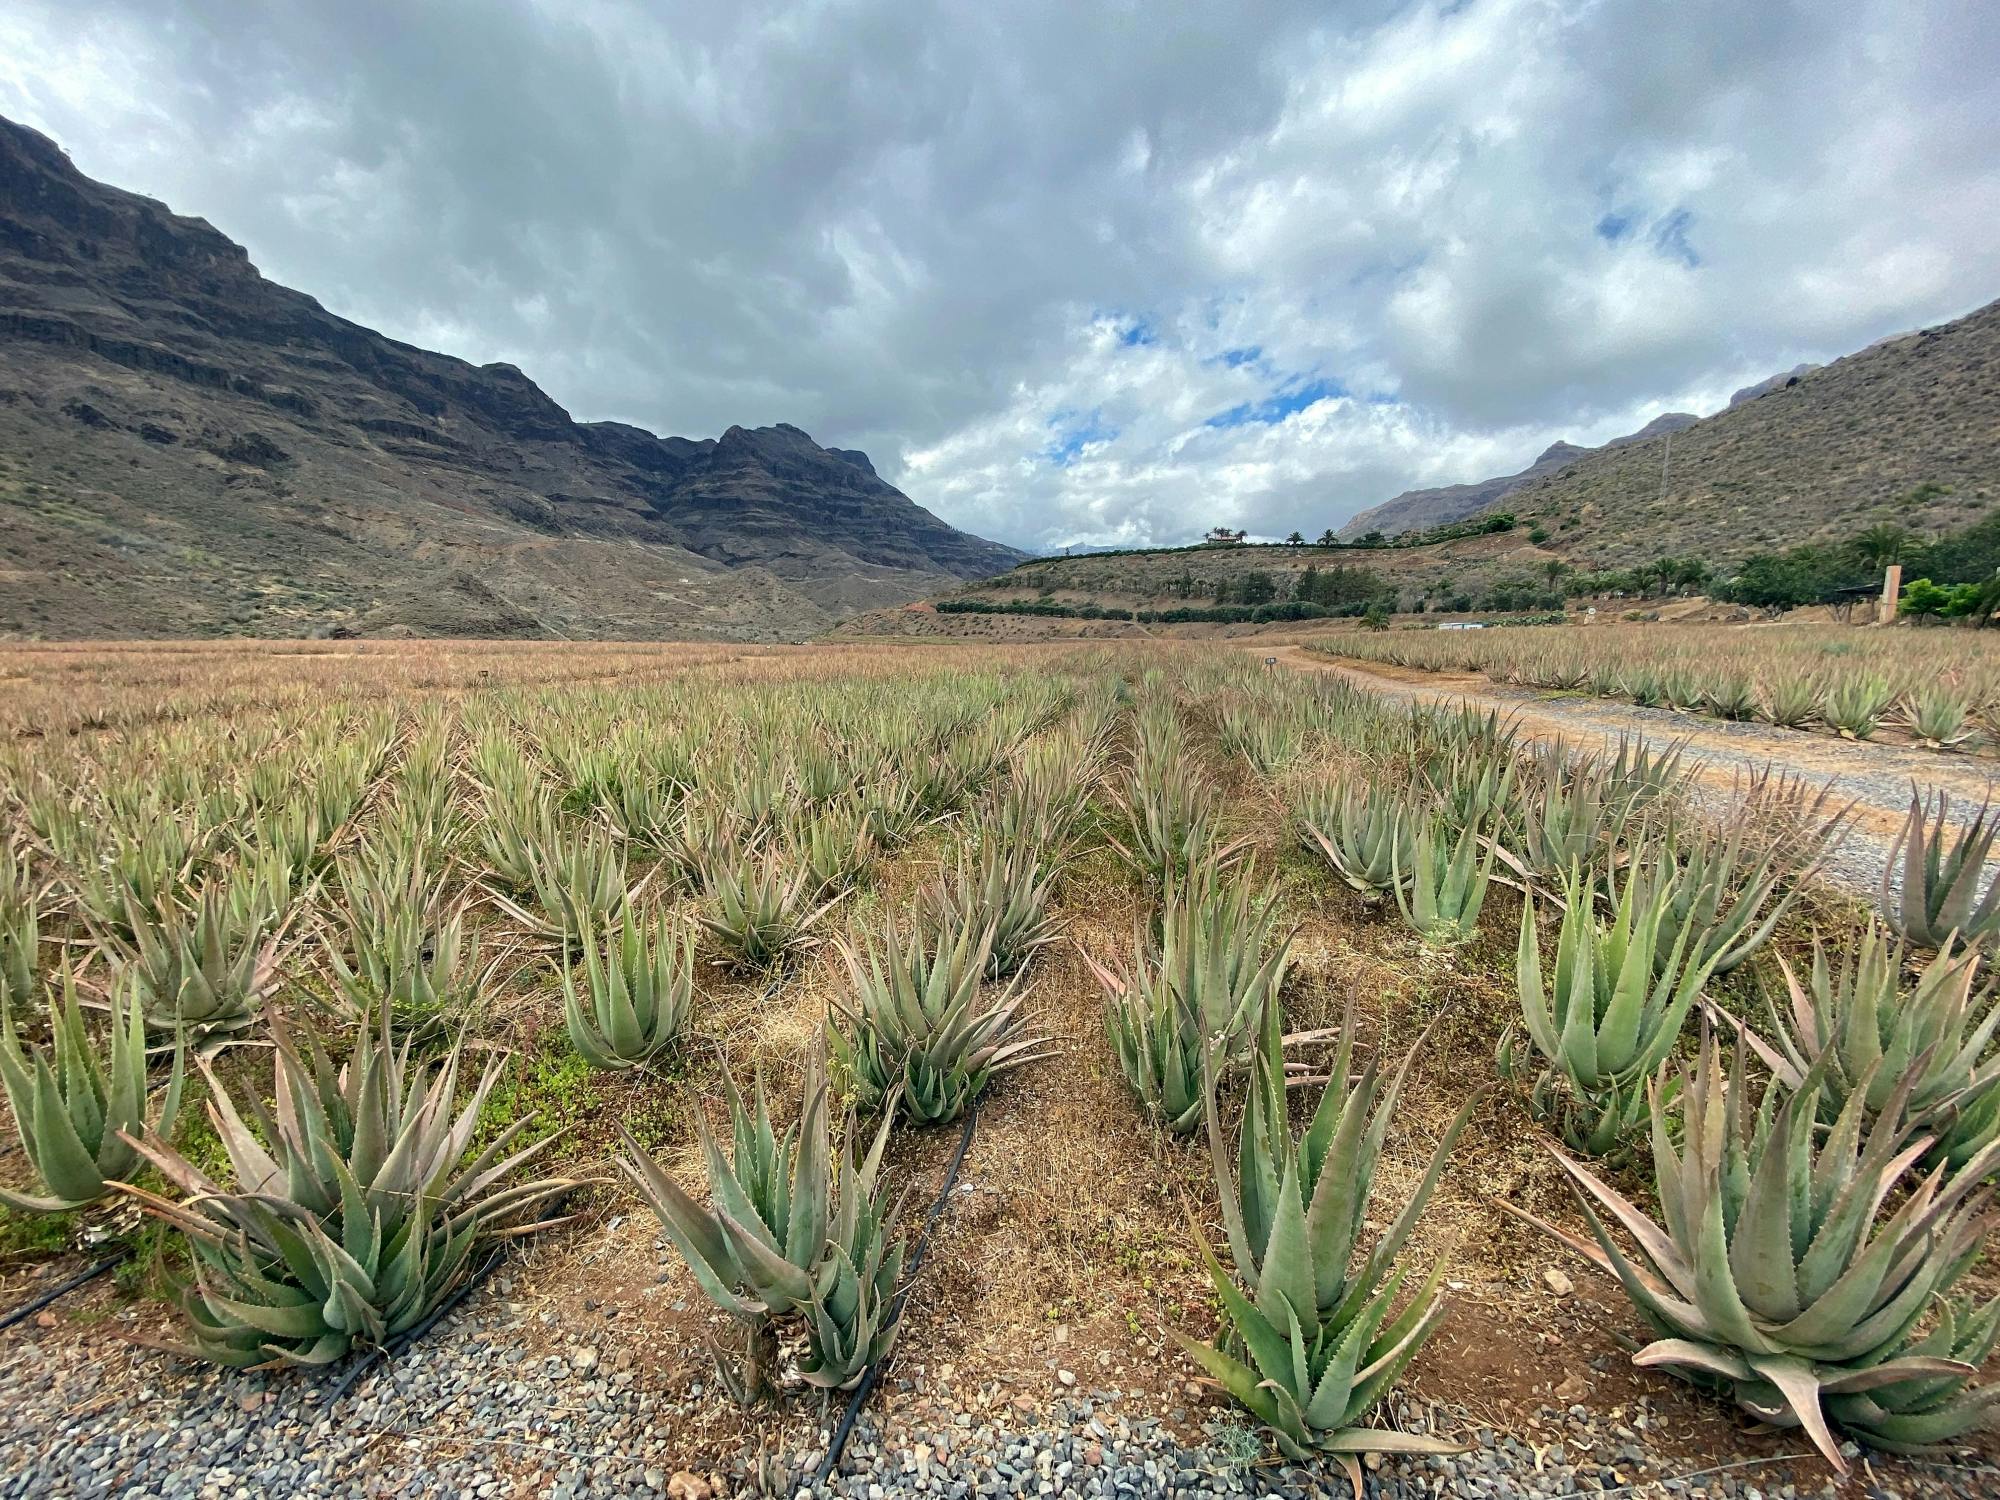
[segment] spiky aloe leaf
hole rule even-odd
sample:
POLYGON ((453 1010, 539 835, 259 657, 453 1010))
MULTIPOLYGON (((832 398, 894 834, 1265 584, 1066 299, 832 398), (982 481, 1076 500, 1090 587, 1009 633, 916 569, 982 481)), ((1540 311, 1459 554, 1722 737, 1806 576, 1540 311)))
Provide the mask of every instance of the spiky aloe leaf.
POLYGON ((148 1090, 144 1019, 132 983, 115 984, 110 999, 109 1032, 102 1054, 91 1044, 71 975, 65 972, 60 1002, 50 999, 48 1047, 23 1046, 12 1011, 0 1011, 0 1076, 24 1154, 43 1192, 33 1194, 0 1187, 0 1202, 22 1212, 53 1212, 76 1208, 104 1197, 113 1181, 133 1175, 141 1160, 128 1138, 147 1131, 170 1132, 179 1113, 183 1085, 184 1046, 177 1036, 160 1110, 149 1123, 145 1109, 148 1090))

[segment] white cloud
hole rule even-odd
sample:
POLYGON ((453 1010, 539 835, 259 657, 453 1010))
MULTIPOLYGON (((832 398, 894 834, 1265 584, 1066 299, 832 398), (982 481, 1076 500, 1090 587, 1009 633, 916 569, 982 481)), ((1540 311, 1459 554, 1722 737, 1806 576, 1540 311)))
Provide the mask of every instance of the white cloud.
POLYGON ((1317 530, 1403 489, 1519 467, 1555 437, 1601 441, 1670 408, 1710 408, 1747 379, 1960 313, 2000 293, 1999 9, 1938 0, 1830 0, 1820 6, 1602 0, 1347 5, 1327 14, 1275 0, 1150 12, 1063 0, 986 9, 871 0, 841 5, 496 0, 418 7, 311 0, 249 11, 230 0, 17 0, 0 24, 0 112, 50 132, 94 175, 210 218, 272 275, 393 336, 523 368, 571 411, 700 436, 735 422, 793 421, 831 445, 868 448, 883 472, 951 521, 1020 544, 1180 538, 1222 520, 1268 534, 1317 530))

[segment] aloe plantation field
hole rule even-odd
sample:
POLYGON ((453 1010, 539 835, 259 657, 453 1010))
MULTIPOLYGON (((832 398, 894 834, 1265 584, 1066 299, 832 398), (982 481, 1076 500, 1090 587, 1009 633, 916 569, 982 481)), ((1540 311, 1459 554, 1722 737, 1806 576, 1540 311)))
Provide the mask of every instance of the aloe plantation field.
MULTIPOLYGON (((1822 879, 1853 825, 1840 799, 1781 765, 1696 799, 1690 752, 1525 738, 1499 714, 1377 695, 1344 675, 1273 668, 1228 642, 779 648, 346 642, 14 648, 0 702, 0 1311, 0 1495, 911 1495, 1978 1495, 2000 1493, 1994 1183, 2000 1152, 1992 819, 1917 791, 1878 893, 1822 879)), ((1994 695, 1983 662, 1898 681, 1876 712, 1945 747, 1989 722, 1994 695)), ((1619 644, 1544 663, 1497 630, 1406 665, 1567 674, 1657 696, 1619 644)), ((1784 661, 1710 657, 1690 693, 1776 712, 1784 661)), ((1805 716, 1837 729, 1867 662, 1825 667, 1805 716)), ((1383 660, 1401 638, 1356 636, 1338 651, 1383 660)))

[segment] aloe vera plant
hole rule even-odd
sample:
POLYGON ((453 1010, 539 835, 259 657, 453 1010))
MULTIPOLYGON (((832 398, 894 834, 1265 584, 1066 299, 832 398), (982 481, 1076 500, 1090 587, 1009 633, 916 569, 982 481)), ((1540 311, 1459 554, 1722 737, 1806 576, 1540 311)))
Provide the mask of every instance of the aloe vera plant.
POLYGON ((1903 701, 1902 716, 1917 744, 1921 747, 1936 750, 1955 750, 1967 747, 1978 738, 1978 727, 1969 725, 1973 706, 1963 693, 1948 686, 1934 685, 1913 690, 1903 701))
POLYGON ((278 942, 260 908, 232 913, 227 891, 211 883, 197 892, 193 911, 174 906, 156 923, 133 905, 128 911, 128 925, 137 934, 136 950, 127 957, 120 974, 129 976, 149 1027, 168 1032, 185 1030, 192 1040, 245 1031, 277 974, 278 942))
POLYGON ((0 1013, 10 1013, 31 1004, 40 988, 40 898, 34 886, 25 854, 11 847, 0 855, 0 1013))
POLYGON ((477 937, 468 945, 461 911, 446 909, 444 879, 428 876, 415 849, 368 843, 338 862, 342 894, 335 935, 328 952, 339 994, 351 1020, 373 1015, 384 1007, 396 1035, 432 1041, 449 1029, 454 1017, 480 992, 492 971, 479 974, 477 937))
POLYGON ((1006 979, 1018 972, 1036 952, 1054 940, 1057 928, 1048 907, 1057 877, 1033 847, 1021 845, 1006 847, 989 841, 968 860, 962 853, 950 875, 925 890, 925 923, 939 931, 975 928, 991 923, 994 932, 988 959, 987 978, 1006 979))
POLYGON ((1395 899, 1406 921, 1426 943, 1454 947, 1474 938, 1494 863, 1494 845, 1488 840, 1482 855, 1478 825, 1467 823, 1447 849, 1444 833, 1434 823, 1419 827, 1411 839, 1412 867, 1406 872, 1400 867, 1400 851, 1393 866, 1395 899))
POLYGON ((848 1078, 854 1104, 869 1112, 896 1098, 909 1118, 926 1125, 956 1118, 997 1075, 1036 1059, 1043 1037, 1022 1034, 1020 1008, 1025 997, 1017 977, 994 1000, 982 1004, 981 983, 989 965, 995 924, 990 919, 982 928, 969 925, 940 932, 932 944, 901 938, 891 920, 877 937, 840 945, 851 983, 850 998, 835 998, 828 1031, 834 1056, 848 1078))
POLYGON ((1219 799, 1210 780, 1180 753, 1163 753, 1154 758, 1142 758, 1112 799, 1123 825, 1121 835, 1106 833, 1106 841, 1134 872, 1156 882, 1181 877, 1200 863, 1225 864, 1241 856, 1250 846, 1250 839, 1223 840, 1219 832, 1219 799))
POLYGON ((1571 764, 1560 744, 1551 750, 1560 768, 1545 767, 1537 785, 1531 783, 1521 797, 1512 826, 1513 843, 1502 857, 1518 874, 1552 888, 1563 882, 1574 869, 1590 870, 1613 863, 1612 852, 1625 833, 1632 806, 1632 796, 1613 787, 1605 771, 1593 763, 1571 764))
POLYGON ((1224 704, 1218 715, 1219 738, 1225 753, 1241 757, 1260 775, 1270 777, 1282 770, 1296 758, 1301 747, 1298 729, 1290 720, 1271 714, 1258 705, 1238 701, 1224 704))
POLYGON ((1412 868, 1415 857, 1409 846, 1411 835, 1398 793, 1377 781, 1344 783, 1337 791, 1309 802, 1299 815, 1307 836, 1346 884, 1372 902, 1378 901, 1398 884, 1400 869, 1412 868))
POLYGON ((1872 672, 1838 676, 1829 688, 1823 701, 1822 717, 1842 738, 1871 740, 1883 717, 1895 702, 1895 689, 1882 677, 1872 672))
POLYGON ((1985 869, 2000 830, 2000 820, 1990 819, 1990 805, 1983 805, 1970 823, 1954 832, 1948 823, 1949 799, 1940 789, 1933 814, 1926 799, 1913 792, 1910 811, 1889 852, 1880 892, 1880 907, 1891 928, 1913 943, 1939 949, 1953 932, 1969 943, 1984 943, 2000 930, 2000 881, 1985 882, 1985 869))
POLYGON ((2000 1133, 2000 1120, 1970 1106, 2000 1084, 2000 1059, 1983 1060, 2000 1022, 2000 1002, 1990 986, 1975 996, 1979 957, 1971 951, 1954 952, 1950 942, 1924 965, 1906 994, 1901 982, 1907 955, 1902 943, 1892 948, 1880 927, 1872 922, 1847 948, 1836 968, 1816 932, 1812 964, 1805 980, 1779 955, 1789 1004, 1771 1006, 1779 1054, 1766 1057, 1780 1077, 1796 1089, 1818 1065, 1823 1116, 1833 1117, 1858 1090, 1872 1119, 1900 1099, 1906 1123, 1936 1135, 1933 1157, 1961 1166, 2000 1133))
POLYGON ((551 822, 528 848, 525 870, 533 907, 523 906, 496 892, 494 898, 515 920, 540 932, 561 938, 566 945, 577 941, 624 908, 633 895, 623 850, 608 830, 596 825, 571 835, 551 822))
POLYGON ((20 1212, 57 1212, 102 1199, 111 1181, 133 1176, 141 1161, 129 1138, 150 1130, 170 1132, 178 1115, 182 1096, 184 1049, 176 1038, 169 1080, 158 1113, 149 1124, 145 1114, 148 1091, 144 1017, 129 984, 114 986, 110 997, 109 1033, 102 1053, 90 1042, 71 976, 65 973, 61 1000, 49 1004, 49 1044, 45 1047, 23 1045, 11 1010, 0 1014, 0 1073, 18 1138, 40 1193, 0 1188, 0 1202, 20 1212))
MULTIPOLYGON (((1760 851, 1749 843, 1750 820, 1739 816, 1721 831, 1704 829, 1691 835, 1673 832, 1634 853, 1629 880, 1641 887, 1640 904, 1662 906, 1660 937, 1655 949, 1656 960, 1664 963, 1684 938, 1685 955, 1694 962, 1712 961, 1714 975, 1733 971, 1766 944, 1779 923, 1801 897, 1808 879, 1817 871, 1841 822, 1837 819, 1786 844, 1769 839, 1760 851)), ((1614 871, 1608 878, 1614 892, 1620 884, 1614 871)))
POLYGON ((876 836, 867 810, 858 798, 849 797, 838 800, 818 800, 786 816, 786 843, 792 854, 807 867, 816 896, 830 896, 845 892, 861 882, 876 853, 876 836))
POLYGON ((889 1204, 879 1168, 894 1114, 885 1118, 864 1158, 857 1164, 853 1156, 854 1122, 847 1120, 836 1155, 824 1053, 817 1045, 808 1053, 799 1122, 781 1134, 773 1126, 761 1070, 755 1079, 753 1112, 724 1071, 733 1150, 726 1158, 703 1118, 696 1116, 712 1206, 701 1205, 622 1131, 623 1147, 615 1159, 657 1217, 709 1301, 744 1324, 748 1344, 741 1368, 725 1372, 743 1400, 763 1390, 777 1349, 771 1320, 797 1312, 805 1315, 809 1346, 801 1371, 814 1385, 849 1388, 891 1349, 898 1329, 891 1313, 903 1255, 897 1209, 889 1204))
POLYGON ((346 955, 338 945, 328 952, 340 994, 352 1019, 384 1015, 394 1035, 427 1044, 445 1033, 492 979, 493 967, 479 971, 478 938, 466 939, 461 911, 442 912, 415 901, 382 917, 379 925, 366 925, 356 910, 347 911, 346 955))
POLYGON ((1427 774, 1426 780, 1439 800, 1442 819, 1447 828, 1456 832, 1471 826, 1498 830, 1512 810, 1520 763, 1508 746, 1490 747, 1483 745, 1455 750, 1443 765, 1427 774))
POLYGON ((1223 1069, 1247 1063, 1266 1010, 1276 1006, 1289 960, 1289 936, 1277 933, 1273 894, 1254 894, 1247 882, 1233 882, 1220 891, 1212 876, 1169 891, 1157 941, 1135 936, 1136 973, 1109 967, 1083 955, 1106 997, 1106 1032, 1127 1081, 1147 1113, 1176 1133, 1192 1132, 1201 1121, 1203 1060, 1212 1051, 1223 1069))
POLYGON ((580 991, 573 972, 566 964, 562 970, 567 1030, 573 1047, 595 1069, 611 1071, 640 1066, 677 1042, 693 1006, 694 941, 691 932, 676 937, 666 918, 661 917, 648 930, 628 907, 616 921, 606 921, 602 941, 584 944, 585 985, 580 991))
POLYGON ((1703 702, 1709 713, 1724 720, 1743 721, 1754 717, 1759 705, 1755 685, 1748 676, 1733 672, 1721 672, 1710 678, 1702 689, 1703 702))
POLYGON ((560 1180, 519 1181, 516 1174, 555 1139, 547 1136, 517 1148, 533 1118, 517 1119, 481 1148, 472 1147, 483 1108, 505 1065, 495 1059, 459 1103, 460 1044, 436 1065, 413 1060, 374 1023, 357 1025, 347 1062, 337 1066, 317 1033, 273 1021, 273 1107, 252 1090, 243 1099, 253 1130, 219 1081, 211 1079, 209 1114, 230 1164, 231 1183, 218 1183, 155 1134, 140 1143, 141 1153, 184 1195, 178 1202, 120 1183, 146 1211, 182 1233, 193 1258, 194 1278, 181 1297, 191 1355, 227 1366, 325 1365, 359 1346, 378 1346, 420 1323, 463 1279, 473 1247, 484 1238, 518 1231, 522 1217, 572 1186, 560 1180))
POLYGON ((733 841, 716 851, 704 867, 702 881, 709 901, 698 921, 723 949, 730 967, 747 972, 771 969, 789 955, 838 898, 810 907, 815 894, 807 888, 808 872, 802 865, 786 873, 775 858, 746 849, 733 841))
POLYGON ((475 820, 484 864, 491 880, 504 890, 522 896, 534 890, 538 864, 559 839, 555 806, 547 793, 535 782, 523 780, 518 783, 507 781, 485 788, 480 816, 475 820))
MULTIPOLYGON (((1645 1118, 1647 1083, 1679 1038, 1685 1019, 1712 971, 1713 960, 1697 961, 1687 956, 1687 933, 1676 937, 1664 962, 1657 958, 1665 903, 1643 899, 1639 885, 1628 881, 1609 929, 1599 927, 1585 883, 1574 872, 1567 885, 1565 909, 1550 983, 1544 979, 1532 895, 1524 900, 1516 967, 1517 985, 1526 1032, 1545 1065, 1530 1091, 1529 1106, 1538 1118, 1553 1120, 1572 1148, 1598 1156, 1613 1154, 1645 1118)), ((1510 1080, 1519 1076, 1511 1028, 1501 1043, 1499 1071, 1510 1080)))
POLYGON ((1276 1006, 1262 1020, 1244 1117, 1234 1152, 1224 1137, 1213 1066, 1203 1086, 1208 1141, 1234 1276, 1204 1244, 1204 1256, 1225 1317, 1219 1346, 1182 1337, 1187 1350, 1219 1386, 1267 1427, 1283 1454, 1301 1460, 1324 1454, 1340 1458, 1360 1493, 1359 1453, 1444 1453, 1458 1450, 1437 1438, 1361 1426, 1442 1317, 1441 1260, 1396 1309, 1407 1275, 1396 1263, 1436 1186, 1445 1161, 1482 1096, 1475 1091, 1448 1126, 1421 1181, 1365 1253, 1361 1250, 1375 1172, 1396 1104, 1423 1037, 1386 1082, 1375 1058, 1350 1081, 1356 1033, 1350 1008, 1318 1107, 1303 1135, 1294 1137, 1288 1123, 1285 1068, 1276 1006))
POLYGON ((1634 1363, 1725 1391, 1761 1422, 1802 1429, 1836 1471, 1848 1469, 1832 1426, 1885 1446, 1910 1447, 1946 1441, 1985 1421, 1997 1393, 1975 1386, 1976 1363, 1992 1346, 1993 1304, 1969 1318, 1955 1311, 1934 1330, 1923 1332, 1925 1316, 1969 1268, 1988 1223, 1993 1191, 1983 1183, 2000 1157, 1998 1142, 1956 1172, 1911 1176, 1929 1142, 1909 1139, 1900 1101, 1868 1123, 1863 1090, 1853 1092, 1824 1136, 1817 1131, 1818 1069, 1794 1092, 1773 1084, 1753 1108, 1740 1041, 1728 1066, 1705 1023, 1697 1062, 1682 1078, 1679 1134, 1669 1120, 1663 1074, 1650 1105, 1653 1167, 1662 1213, 1657 1223, 1612 1187, 1553 1147, 1592 1232, 1590 1242, 1530 1219, 1616 1277, 1657 1337, 1634 1356, 1634 1363), (1614 1223, 1638 1244, 1634 1255, 1612 1234, 1614 1223))
POLYGON ((1765 717, 1779 727, 1802 729, 1816 722, 1822 711, 1825 689, 1816 677, 1802 673, 1786 673, 1775 676, 1765 684, 1763 702, 1765 717))

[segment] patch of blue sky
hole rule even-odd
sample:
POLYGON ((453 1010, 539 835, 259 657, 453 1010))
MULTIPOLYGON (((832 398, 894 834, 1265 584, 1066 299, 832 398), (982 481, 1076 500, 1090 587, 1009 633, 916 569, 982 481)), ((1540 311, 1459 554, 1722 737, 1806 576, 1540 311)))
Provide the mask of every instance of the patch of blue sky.
POLYGON ((1294 376, 1273 394, 1256 402, 1243 403, 1208 418, 1204 426, 1226 428, 1252 424, 1274 425, 1322 400, 1347 395, 1346 387, 1333 378, 1318 376, 1294 376))
POLYGON ((1087 413, 1067 412, 1058 414, 1049 425, 1057 435, 1041 452, 1042 459, 1059 467, 1066 467, 1073 463, 1092 445, 1109 442, 1117 437, 1117 429, 1104 422, 1100 408, 1087 413))
POLYGON ((1652 238, 1655 247, 1664 254, 1680 261, 1690 268, 1701 266, 1702 260, 1687 238, 1693 222, 1693 215, 1688 209, 1677 209, 1655 225, 1652 238))

